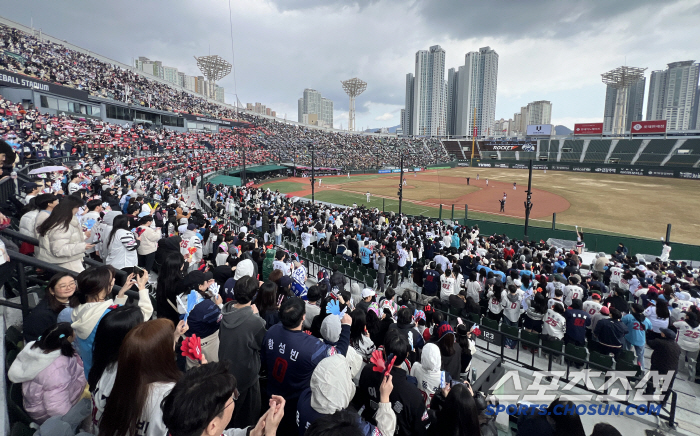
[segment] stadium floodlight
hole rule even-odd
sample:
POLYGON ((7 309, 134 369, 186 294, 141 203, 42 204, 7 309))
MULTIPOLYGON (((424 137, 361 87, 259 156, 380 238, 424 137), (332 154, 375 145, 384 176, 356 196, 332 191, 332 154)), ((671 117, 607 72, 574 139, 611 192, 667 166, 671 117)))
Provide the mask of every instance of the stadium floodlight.
POLYGON ((209 82, 209 89, 206 90, 206 96, 212 98, 212 94, 215 87, 216 82, 231 73, 232 65, 224 59, 217 55, 207 55, 209 56, 194 57, 200 70, 209 82))
POLYGON ((618 135, 623 135, 625 132, 627 121, 628 89, 635 83, 644 76, 644 72, 647 68, 622 66, 602 74, 602 82, 616 89, 617 91, 614 116, 613 120, 612 133, 618 135))
POLYGON ((352 79, 341 81, 344 91, 348 94, 350 98, 348 131, 354 131, 355 111, 355 98, 361 94, 366 90, 367 83, 357 78, 352 78, 352 79))

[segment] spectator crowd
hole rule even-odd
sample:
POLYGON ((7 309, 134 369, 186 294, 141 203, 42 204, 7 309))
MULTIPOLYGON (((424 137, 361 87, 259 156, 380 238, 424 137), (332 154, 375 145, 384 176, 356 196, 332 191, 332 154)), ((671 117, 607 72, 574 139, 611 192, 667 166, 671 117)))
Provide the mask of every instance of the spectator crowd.
MULTIPOLYGON (((58 149, 74 156, 69 168, 50 171, 22 186, 23 198, 13 216, 26 240, 18 247, 6 239, 0 248, 6 297, 13 293, 6 277, 13 268, 13 253, 21 253, 61 269, 40 268, 36 279, 46 281, 44 297, 23 320, 24 345, 11 363, 7 378, 22 389, 22 407, 43 435, 87 433, 105 436, 291 435, 497 435, 496 416, 486 411, 499 400, 471 388, 470 378, 479 330, 465 319, 484 318, 483 325, 508 326, 618 359, 632 351, 634 367, 694 380, 700 340, 698 272, 683 262, 659 259, 649 262, 631 255, 623 246, 610 256, 599 252, 594 263, 584 265, 580 253, 535 241, 514 240, 505 235, 482 235, 478 227, 389 213, 362 207, 340 207, 296 201, 263 187, 204 184, 200 196, 197 191, 202 175, 241 163, 243 146, 250 164, 277 158, 309 165, 306 146, 314 144, 318 166, 347 169, 398 164, 396 149, 405 151, 411 165, 423 166, 446 157, 440 141, 391 139, 307 129, 239 113, 249 126, 240 131, 205 134, 111 124, 99 120, 47 114, 0 99, 0 160, 4 176, 11 176, 13 164, 27 165, 58 149), (351 285, 339 266, 348 263, 376 273, 375 286, 351 285), (323 253, 333 261, 311 276, 308 253, 323 253), (285 249, 284 240, 295 241, 295 250, 285 249), (445 314, 459 313, 455 323, 445 314)), ((0 36, 1 47, 17 56, 0 55, 0 68, 85 90, 92 94, 166 110, 233 118, 231 110, 58 45, 2 26, 0 36)), ((580 416, 534 416, 520 417, 518 435, 585 435, 580 416)), ((621 435, 609 424, 597 424, 592 436, 621 435)), ((521 347, 516 338, 505 337, 506 349, 521 347)))

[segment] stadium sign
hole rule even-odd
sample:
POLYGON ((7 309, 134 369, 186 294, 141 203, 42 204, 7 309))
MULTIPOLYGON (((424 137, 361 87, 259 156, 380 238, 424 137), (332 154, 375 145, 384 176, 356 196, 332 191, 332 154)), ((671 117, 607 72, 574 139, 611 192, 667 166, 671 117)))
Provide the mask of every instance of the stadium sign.
POLYGON ((389 169, 381 169, 383 170, 378 170, 378 174, 383 174, 389 173, 393 172, 389 169))
POLYGON ((511 168, 516 169, 527 169, 529 168, 528 165, 520 164, 513 164, 511 167, 511 168))
POLYGON ((592 168, 588 167, 572 167, 571 170, 575 172, 591 172, 592 170, 592 168))
POLYGON ((603 131, 603 123, 578 123, 574 125, 574 129, 573 134, 576 135, 602 135, 603 131))
POLYGON ((594 172, 601 173, 616 173, 616 171, 617 169, 613 167, 596 167, 594 170, 594 172))
POLYGON ((642 176, 644 175, 644 171, 642 169, 636 168, 628 168, 624 167, 619 169, 619 174, 626 175, 631 175, 642 176))
POLYGON ((492 167, 492 164, 488 163, 483 163, 479 162, 478 165, 478 167, 490 167, 488 168, 492 167))
POLYGON ((674 177, 675 173, 672 171, 650 170, 647 170, 647 175, 651 176, 664 177, 674 177))
POLYGON ((479 148, 483 151, 513 151, 534 152, 536 149, 536 145, 530 141, 480 141, 479 148))
POLYGON ((552 165, 551 168, 553 170, 563 170, 568 171, 571 169, 570 166, 566 165, 552 165))
POLYGON ((41 92, 51 93, 49 94, 59 95, 79 100, 86 101, 88 97, 88 92, 71 88, 32 78, 23 75, 12 73, 4 70, 0 75, 0 86, 4 86, 26 88, 41 92))
POLYGON ((544 170, 548 169, 548 165, 533 165, 533 170, 544 170))
POLYGON ((468 167, 470 166, 469 162, 459 162, 457 165, 457 166, 462 167, 468 167))
POLYGON ((651 121, 633 121, 631 125, 630 133, 633 134, 662 133, 665 133, 667 129, 667 120, 653 120, 651 121))
POLYGON ((527 125, 526 136, 551 136, 552 132, 552 124, 542 124, 540 125, 527 125))
POLYGON ((700 179, 700 173, 696 173, 690 172, 683 171, 679 172, 679 178, 694 179, 700 179))

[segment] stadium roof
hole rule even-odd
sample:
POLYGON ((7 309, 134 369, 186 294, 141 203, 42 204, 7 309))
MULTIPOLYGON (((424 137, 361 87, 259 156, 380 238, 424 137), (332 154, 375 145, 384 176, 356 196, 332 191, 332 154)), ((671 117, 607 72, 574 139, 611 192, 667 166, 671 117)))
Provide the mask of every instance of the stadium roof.
MULTIPOLYGON (((271 171, 286 169, 288 167, 277 165, 260 165, 262 166, 246 167, 246 174, 255 173, 261 173, 271 171)), ((242 171, 239 169, 231 172, 230 174, 238 174, 242 171)))
POLYGON ((238 177, 227 176, 223 175, 219 175, 209 180, 210 183, 215 184, 222 184, 230 186, 241 186, 241 179, 238 177))

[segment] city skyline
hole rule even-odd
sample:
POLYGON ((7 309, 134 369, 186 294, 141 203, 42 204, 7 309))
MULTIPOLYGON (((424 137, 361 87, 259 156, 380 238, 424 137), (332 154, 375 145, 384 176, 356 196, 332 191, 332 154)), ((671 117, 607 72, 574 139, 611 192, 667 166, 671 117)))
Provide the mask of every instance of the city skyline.
POLYGON ((690 42, 700 40, 700 0, 663 2, 585 1, 511 3, 507 7, 481 2, 441 0, 434 2, 418 2, 409 7, 395 0, 341 2, 336 0, 320 3, 307 0, 233 3, 233 45, 229 35, 229 12, 227 3, 208 1, 196 4, 175 0, 165 10, 155 3, 126 0, 121 4, 101 4, 80 0, 64 5, 46 1, 32 2, 33 8, 18 0, 7 0, 1 15, 104 56, 130 65, 137 56, 148 56, 191 76, 199 75, 191 56, 206 53, 217 54, 234 63, 235 73, 221 80, 228 101, 261 101, 276 109, 279 118, 293 119, 299 91, 311 85, 335 102, 334 124, 347 126, 347 99, 338 81, 352 76, 362 77, 370 85, 357 107, 356 128, 400 125, 400 112, 405 104, 405 76, 417 50, 439 44, 445 51, 445 65, 461 66, 466 52, 485 46, 495 47, 500 57, 495 119, 511 118, 526 101, 549 100, 557 107, 551 122, 572 127, 574 122, 602 122, 606 88, 598 75, 620 65, 642 65, 650 71, 664 70, 669 63, 700 58, 698 47, 690 42), (133 22, 128 11, 134 8, 161 17, 145 26, 133 22), (325 37, 316 39, 313 46, 308 45, 308 31, 312 23, 325 37), (184 23, 185 31, 171 23, 184 23), (230 46, 235 47, 235 62, 230 46))

